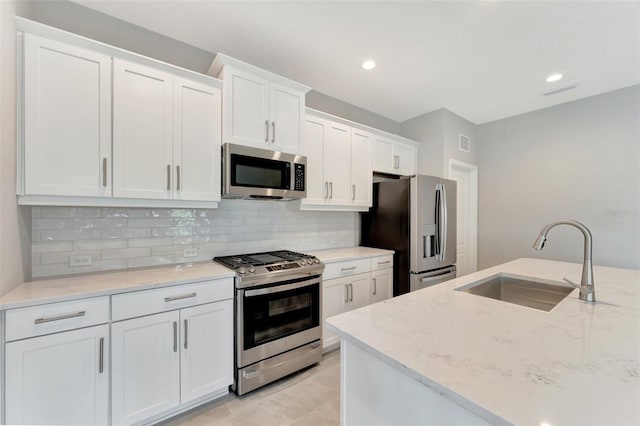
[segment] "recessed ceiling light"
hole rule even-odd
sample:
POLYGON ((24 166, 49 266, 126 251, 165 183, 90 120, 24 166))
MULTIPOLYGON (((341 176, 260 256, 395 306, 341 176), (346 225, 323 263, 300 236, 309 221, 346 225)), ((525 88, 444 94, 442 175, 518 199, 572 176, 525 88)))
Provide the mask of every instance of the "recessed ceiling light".
POLYGON ((563 75, 560 73, 554 73, 547 76, 546 81, 547 82, 554 82, 558 81, 563 78, 563 75))
POLYGON ((366 70, 370 70, 376 67, 376 63, 374 60, 368 59, 370 60, 365 60, 362 64, 362 68, 366 70))

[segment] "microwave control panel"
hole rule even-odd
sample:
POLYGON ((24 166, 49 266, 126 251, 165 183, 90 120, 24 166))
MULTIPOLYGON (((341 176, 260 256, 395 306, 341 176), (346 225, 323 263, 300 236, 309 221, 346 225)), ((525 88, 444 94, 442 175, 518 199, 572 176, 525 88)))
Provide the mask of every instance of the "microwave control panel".
POLYGON ((305 191, 305 164, 294 163, 294 191, 305 191))

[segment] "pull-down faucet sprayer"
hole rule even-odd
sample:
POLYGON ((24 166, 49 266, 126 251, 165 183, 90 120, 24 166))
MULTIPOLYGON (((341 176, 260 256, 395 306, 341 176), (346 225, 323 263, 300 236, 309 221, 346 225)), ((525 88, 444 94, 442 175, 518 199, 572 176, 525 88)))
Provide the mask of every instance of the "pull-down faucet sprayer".
POLYGON ((564 277, 565 281, 580 289, 579 299, 592 303, 595 302, 595 296, 592 261, 592 236, 588 228, 580 222, 568 219, 559 219, 548 224, 541 230, 533 246, 535 250, 542 250, 547 237, 547 233, 554 227, 558 225, 570 225, 579 229, 582 233, 584 237, 584 257, 581 281, 580 286, 564 277))

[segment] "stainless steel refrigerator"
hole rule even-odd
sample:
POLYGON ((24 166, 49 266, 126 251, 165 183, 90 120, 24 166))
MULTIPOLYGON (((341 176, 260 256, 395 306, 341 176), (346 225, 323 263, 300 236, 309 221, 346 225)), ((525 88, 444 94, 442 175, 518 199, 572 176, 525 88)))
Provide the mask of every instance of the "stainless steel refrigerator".
POLYGON ((452 279, 456 277, 456 181, 429 176, 417 175, 408 179, 389 180, 373 184, 373 205, 369 212, 361 214, 361 245, 394 250, 394 296, 402 294, 452 279))

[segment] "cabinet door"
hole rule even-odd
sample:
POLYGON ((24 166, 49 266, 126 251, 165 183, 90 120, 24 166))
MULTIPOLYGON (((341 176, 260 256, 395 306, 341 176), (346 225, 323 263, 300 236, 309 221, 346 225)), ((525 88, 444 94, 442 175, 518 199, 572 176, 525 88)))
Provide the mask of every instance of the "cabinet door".
POLYGON ((114 197, 153 199, 170 199, 172 180, 172 157, 173 85, 172 76, 155 69, 118 59, 114 59, 113 153, 114 157, 113 173, 114 197))
POLYGON ((372 178, 371 155, 371 147, 372 135, 366 132, 363 132, 357 129, 352 129, 351 142, 351 205, 369 207, 372 205, 372 178))
POLYGON ((109 390, 109 334, 108 325, 103 325, 6 343, 6 389, 6 424, 62 424, 71 425, 108 424, 109 390))
POLYGON ((416 148, 412 146, 401 143, 397 143, 395 146, 396 164, 396 173, 409 176, 415 174, 415 167, 417 152, 416 148))
POLYGON ((346 305, 346 309, 347 311, 359 308, 370 304, 371 302, 370 290, 371 286, 371 277, 369 273, 365 274, 361 274, 350 277, 349 284, 350 284, 349 301, 346 305))
POLYGON ((107 197, 111 195, 111 57, 25 33, 24 46, 24 115, 25 194, 107 197))
POLYGON ((351 202, 351 189, 350 185, 351 163, 350 151, 351 135, 351 127, 333 122, 328 122, 327 133, 324 149, 324 174, 329 184, 329 203, 332 205, 349 206, 351 202))
POLYGON ((202 84, 179 78, 174 78, 174 118, 173 157, 175 178, 173 184, 174 194, 173 198, 179 200, 206 201, 220 201, 221 153, 221 90, 202 84))
POLYGON ((112 423, 116 425, 137 423, 179 405, 180 401, 179 330, 179 311, 172 311, 114 323, 111 327, 112 337, 112 423))
POLYGON ((393 268, 388 268, 386 269, 378 270, 371 273, 371 303, 376 303, 390 298, 392 293, 392 276, 393 268))
POLYGON ((269 94, 270 106, 269 110, 270 114, 271 126, 270 140, 272 145, 271 149, 296 154, 300 152, 300 141, 302 137, 302 129, 304 114, 304 103, 305 105, 304 93, 270 82, 270 89, 269 94))
POLYGON ((345 311, 345 305, 347 301, 347 297, 349 277, 346 277, 323 281, 322 300, 322 325, 323 349, 339 342, 340 337, 328 330, 327 330, 325 322, 327 318, 337 315, 345 311))
POLYGON ((306 198, 302 200, 302 204, 314 204, 312 205, 324 204, 327 200, 327 181, 324 176, 324 148, 326 136, 327 124, 326 120, 310 116, 307 116, 305 123, 305 129, 304 136, 302 140, 301 153, 307 157, 306 174, 306 198))
POLYGON ((233 299, 217 302, 184 309, 180 311, 180 317, 182 330, 181 343, 181 403, 186 403, 216 391, 225 390, 233 381, 233 299))
POLYGON ((270 150, 270 129, 271 125, 269 121, 269 86, 267 80, 252 75, 226 66, 224 70, 223 105, 223 142, 257 147, 270 150))
POLYGON ((391 141, 377 136, 374 138, 373 151, 373 162, 372 166, 374 171, 389 173, 396 173, 394 165, 394 143, 391 141))

